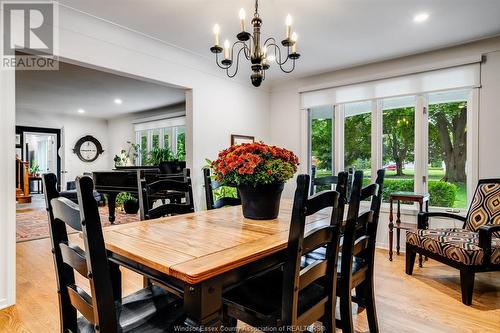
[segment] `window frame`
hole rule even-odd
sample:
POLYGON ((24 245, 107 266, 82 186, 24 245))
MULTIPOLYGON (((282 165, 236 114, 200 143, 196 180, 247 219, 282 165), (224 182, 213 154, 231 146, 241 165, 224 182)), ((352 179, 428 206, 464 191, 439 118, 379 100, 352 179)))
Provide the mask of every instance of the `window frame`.
MULTIPOLYGON (((466 167, 467 179, 466 183, 467 189, 467 208, 431 207, 433 211, 444 211, 458 213, 464 213, 468 210, 478 179, 478 162, 479 132, 478 128, 479 118, 479 87, 468 88, 469 94, 467 101, 467 160, 466 167)), ((428 105, 428 97, 430 93, 435 93, 441 91, 434 91, 424 93, 405 95, 409 96, 415 96, 415 139, 414 150, 415 157, 414 192, 426 192, 428 184, 428 105)), ((375 181, 377 170, 383 167, 383 153, 382 149, 383 139, 383 100, 391 97, 378 98, 364 101, 371 101, 371 180, 375 181)), ((339 170, 344 170, 344 103, 333 105, 333 170, 334 174, 339 170)), ((307 114, 307 128, 302 134, 307 136, 305 151, 308 161, 307 168, 309 173, 311 169, 311 107, 305 110, 307 114)), ((403 205, 404 209, 416 211, 418 205, 403 205)), ((465 89, 444 89, 442 92, 465 89)), ((383 208, 388 208, 389 204, 383 202, 383 208)))

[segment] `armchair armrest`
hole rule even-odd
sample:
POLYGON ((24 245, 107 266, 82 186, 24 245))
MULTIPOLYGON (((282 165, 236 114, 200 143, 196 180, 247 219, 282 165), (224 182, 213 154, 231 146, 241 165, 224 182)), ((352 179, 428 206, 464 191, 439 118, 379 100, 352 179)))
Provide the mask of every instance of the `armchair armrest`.
POLYGON ((419 229, 427 229, 429 225, 429 217, 442 217, 456 219, 465 222, 467 218, 460 215, 443 212, 423 212, 418 214, 417 222, 418 228, 419 229))
POLYGON ((485 254, 489 257, 491 253, 491 243, 492 233, 500 231, 500 225, 496 224, 487 224, 479 227, 478 233, 479 235, 479 244, 478 244, 483 250, 485 254))

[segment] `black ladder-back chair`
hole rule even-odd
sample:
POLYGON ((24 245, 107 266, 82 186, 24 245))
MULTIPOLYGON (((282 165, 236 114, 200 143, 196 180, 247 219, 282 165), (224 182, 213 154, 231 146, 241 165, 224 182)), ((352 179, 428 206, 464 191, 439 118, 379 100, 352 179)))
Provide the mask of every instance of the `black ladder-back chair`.
POLYGON ((96 332, 108 333, 115 332, 151 332, 166 331, 182 319, 182 309, 178 300, 155 285, 139 291, 122 299, 121 292, 121 274, 118 266, 108 261, 107 252, 105 248, 98 208, 93 195, 93 182, 90 176, 76 179, 79 206, 60 195, 56 188, 57 180, 55 174, 44 174, 43 179, 56 276, 60 310, 61 332, 87 333, 96 332), (84 250, 68 241, 67 226, 81 232, 83 236, 84 250), (75 283, 75 271, 89 280, 90 295, 75 283), (82 316, 77 319, 77 310, 82 316))
MULTIPOLYGON (((329 186, 338 184, 339 180, 338 176, 333 176, 335 175, 320 177, 316 177, 316 166, 312 165, 311 176, 310 195, 312 196, 317 192, 316 189, 317 186, 329 186)), ((347 172, 348 173, 347 192, 347 201, 349 198, 352 187, 354 172, 355 172, 354 168, 349 168, 347 172)))
POLYGON ((153 219, 169 215, 173 215, 184 214, 194 212, 194 206, 191 179, 188 175, 189 169, 185 169, 184 175, 178 175, 166 177, 161 177, 148 181, 141 172, 138 175, 139 193, 140 215, 141 220, 146 220, 153 219), (161 200, 161 204, 154 208, 154 204, 157 200, 161 200), (177 195, 178 199, 173 199, 177 195), (183 198, 185 202, 180 202, 183 198))
POLYGON ((352 317, 352 302, 356 303, 362 308, 366 309, 370 333, 379 332, 374 292, 374 268, 376 237, 382 199, 383 183, 386 171, 382 169, 377 171, 377 178, 375 183, 362 188, 363 174, 360 170, 355 173, 351 200, 344 230, 341 254, 341 262, 337 288, 340 301, 340 311, 341 319, 339 324, 342 328, 342 332, 354 333, 352 317), (371 198, 370 210, 359 213, 361 201, 371 198), (351 296, 351 289, 356 289, 356 296, 351 296))
POLYGON ((206 200, 206 204, 207 210, 217 209, 226 206, 234 206, 241 205, 241 200, 238 195, 238 198, 230 197, 224 197, 217 199, 219 200, 214 200, 214 191, 223 186, 226 187, 231 187, 226 185, 222 185, 218 182, 211 179, 210 170, 211 169, 205 168, 203 169, 204 179, 204 183, 206 200))
POLYGON ((285 329, 290 330, 294 327, 304 327, 310 325, 319 320, 323 322, 328 332, 335 332, 336 276, 340 230, 338 218, 338 211, 339 193, 335 191, 326 191, 308 199, 309 181, 309 175, 299 175, 297 179, 297 188, 295 193, 287 251, 287 259, 283 267, 253 278, 224 294, 224 314, 229 317, 241 320, 255 327, 265 330, 285 329), (333 208, 330 218, 330 224, 316 228, 305 234, 306 217, 328 207, 333 208), (322 246, 327 246, 325 258, 316 261, 305 269, 301 269, 301 260, 302 256, 322 246), (320 285, 319 281, 327 281, 320 285))

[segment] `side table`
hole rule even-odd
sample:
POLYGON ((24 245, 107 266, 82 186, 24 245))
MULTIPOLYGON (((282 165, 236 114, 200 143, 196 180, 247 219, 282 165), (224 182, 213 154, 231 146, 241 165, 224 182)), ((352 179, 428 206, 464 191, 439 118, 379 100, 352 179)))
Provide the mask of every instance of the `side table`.
MULTIPOLYGON (((402 223, 400 218, 401 216, 400 205, 401 207, 401 201, 406 202, 419 202, 419 212, 423 212, 423 207, 425 202, 425 211, 428 212, 429 206, 429 199, 430 197, 428 193, 402 192, 394 192, 389 195, 390 208, 389 221, 389 260, 392 261, 393 257, 393 229, 396 228, 397 239, 396 248, 396 252, 398 256, 400 253, 400 235, 401 229, 406 230, 415 228, 415 224, 406 223, 402 223), (393 223, 394 218, 393 213, 393 201, 397 201, 396 224, 393 223)), ((422 267, 422 256, 419 256, 419 266, 422 267)))

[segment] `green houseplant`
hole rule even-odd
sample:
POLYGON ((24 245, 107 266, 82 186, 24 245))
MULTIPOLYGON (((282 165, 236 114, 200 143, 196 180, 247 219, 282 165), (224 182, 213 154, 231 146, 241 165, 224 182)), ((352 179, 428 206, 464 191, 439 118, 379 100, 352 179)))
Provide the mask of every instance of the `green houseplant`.
POLYGON ((39 176, 40 171, 41 171, 39 166, 37 162, 34 159, 31 164, 31 166, 28 171, 29 171, 29 174, 33 176, 39 176))
POLYGON ((116 200, 116 204, 121 207, 122 207, 126 214, 135 214, 138 212, 139 208, 139 203, 137 199, 131 193, 127 192, 122 192, 117 195, 116 200))
POLYGON ((263 143, 253 143, 249 144, 234 145, 219 153, 218 159, 210 163, 215 179, 223 185, 237 186, 242 202, 243 215, 247 218, 260 220, 265 219, 273 219, 278 216, 280 199, 285 182, 293 176, 297 170, 298 158, 294 153, 286 149, 267 145, 263 143))
POLYGON ((115 155, 114 159, 115 165, 115 167, 136 165, 135 164, 136 160, 141 152, 141 148, 139 144, 135 144, 129 141, 126 142, 129 146, 127 150, 126 149, 122 149, 120 153, 120 155, 115 155))

